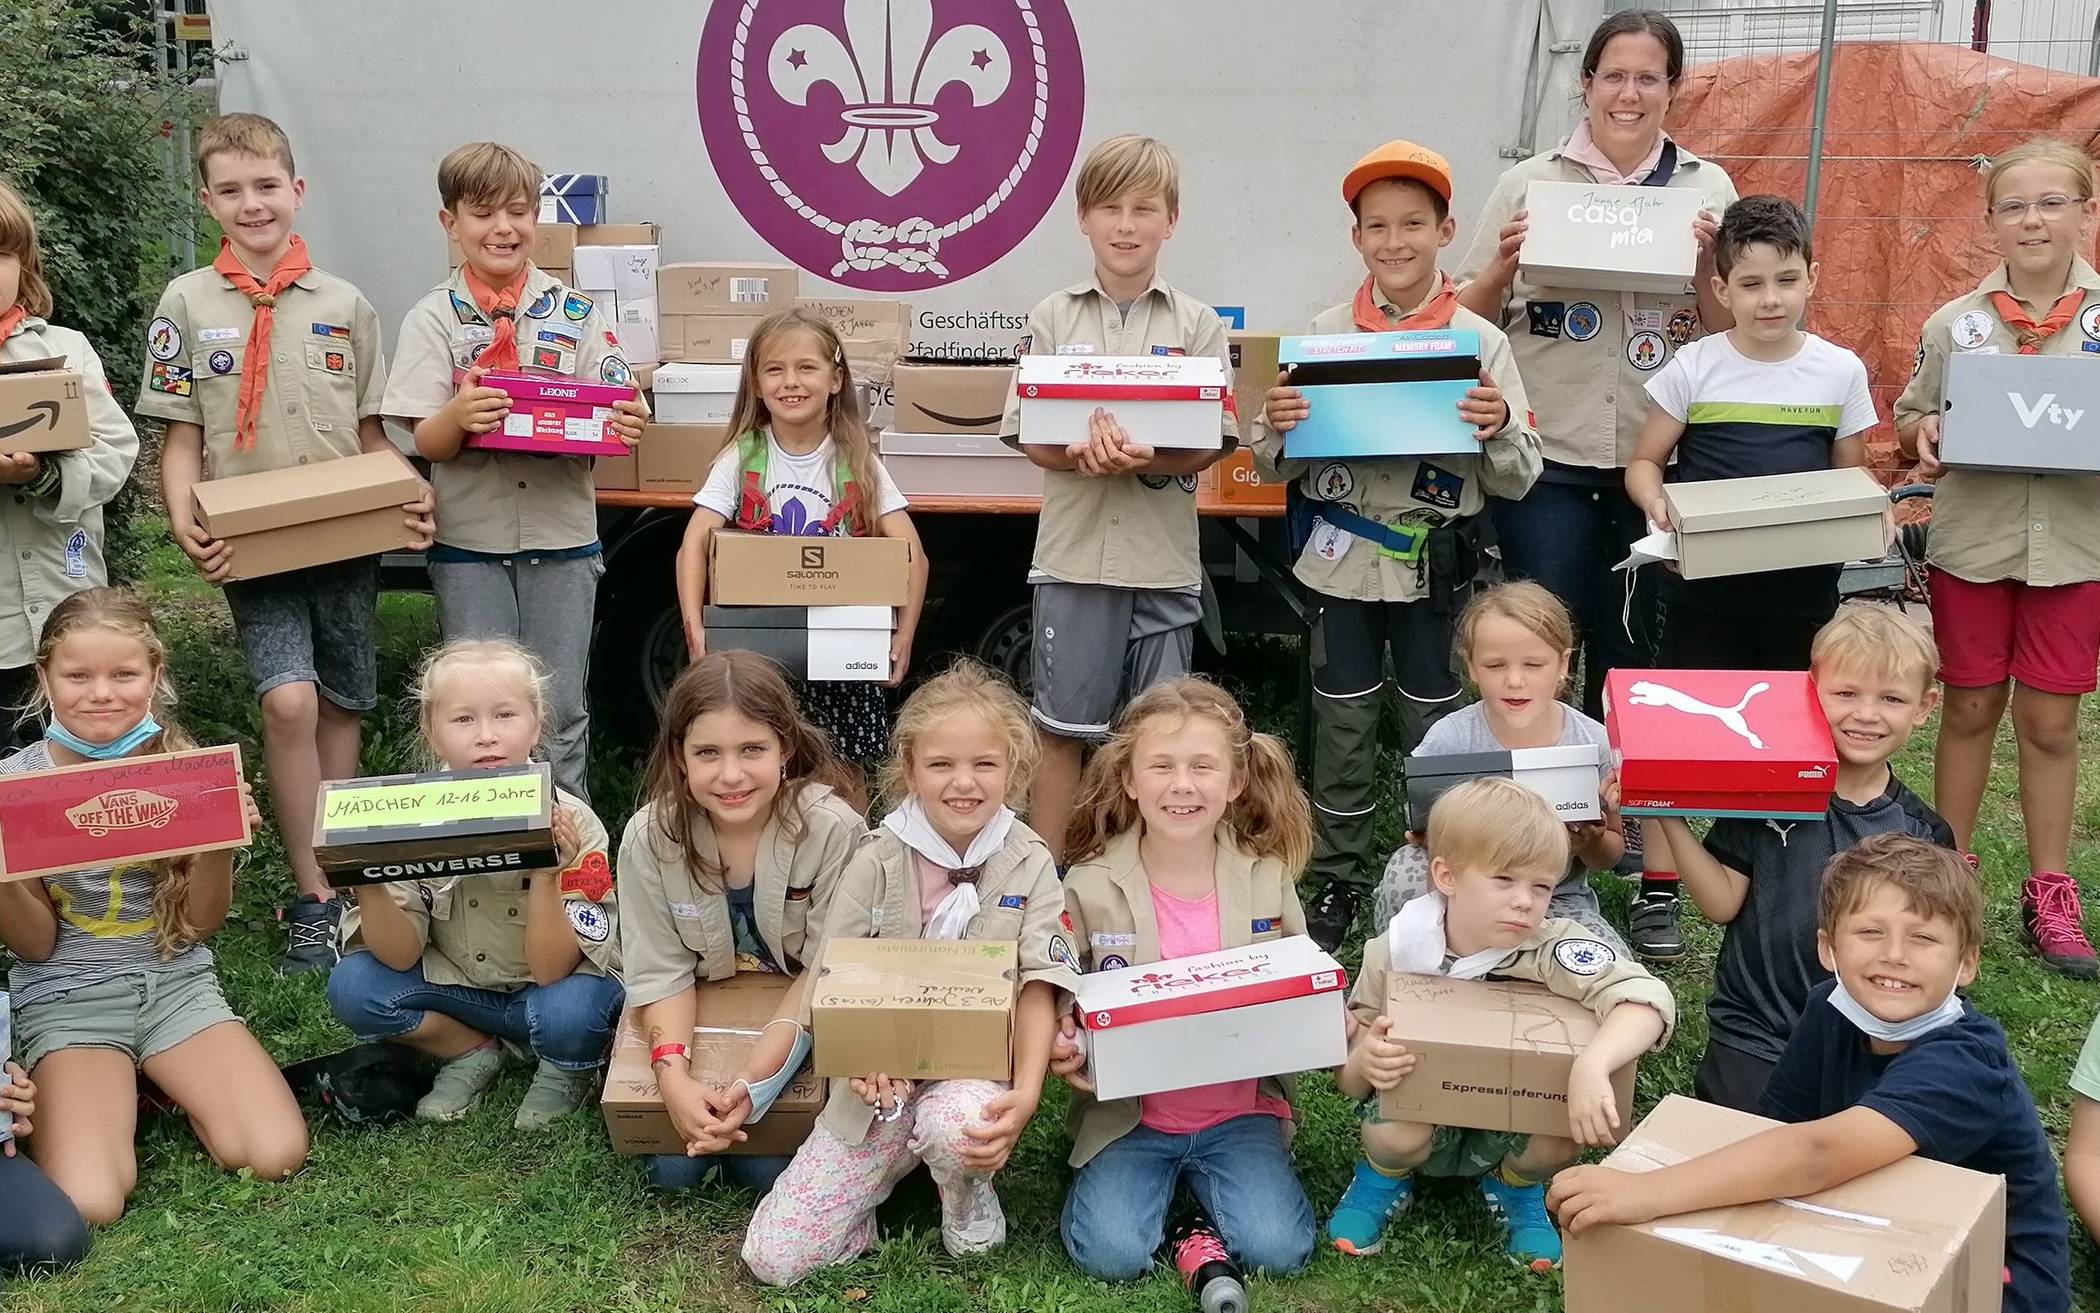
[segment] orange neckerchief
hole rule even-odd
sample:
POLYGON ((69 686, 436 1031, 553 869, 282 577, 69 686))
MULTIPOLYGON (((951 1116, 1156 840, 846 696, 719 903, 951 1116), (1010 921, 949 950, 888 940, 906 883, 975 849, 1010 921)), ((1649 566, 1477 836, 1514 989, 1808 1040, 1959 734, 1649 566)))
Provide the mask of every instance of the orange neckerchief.
POLYGON ((0 315, 0 343, 3 343, 15 333, 27 317, 26 307, 17 303, 0 315))
POLYGON ((1441 274, 1439 289, 1418 309, 1397 319, 1389 318, 1386 309, 1377 303, 1375 278, 1368 275, 1354 297, 1353 314, 1355 325, 1360 331, 1373 332, 1444 329, 1450 325, 1459 302, 1454 284, 1449 274, 1441 274))
POLYGON ((497 290, 482 282, 470 267, 462 266, 463 282, 484 318, 489 321, 494 331, 492 339, 475 360, 473 367, 482 370, 517 371, 520 365, 516 342, 516 316, 529 269, 529 264, 507 288, 497 290))
POLYGON ((2037 355, 2042 344, 2076 317, 2086 295, 2085 288, 2074 288, 2058 299, 2044 320, 2037 324, 2009 292, 1995 291, 1990 294, 1990 301, 1999 318, 2018 338, 2018 355, 2037 355))
POLYGON ((255 308, 237 398, 235 448, 240 451, 254 448, 257 434, 256 424, 267 379, 276 298, 313 267, 302 238, 295 234, 266 281, 259 283, 233 252, 230 239, 222 237, 221 248, 212 265, 236 290, 244 294, 255 308))

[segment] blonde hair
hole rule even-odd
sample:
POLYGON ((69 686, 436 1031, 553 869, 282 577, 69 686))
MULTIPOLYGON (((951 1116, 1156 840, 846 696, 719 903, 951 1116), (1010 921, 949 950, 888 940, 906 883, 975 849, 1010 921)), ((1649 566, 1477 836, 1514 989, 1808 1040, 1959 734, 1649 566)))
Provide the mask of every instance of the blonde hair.
POLYGON ((2087 199, 2093 195, 2093 160, 2084 149, 2070 142, 2056 139, 2036 139, 2011 148, 1990 159, 1983 173, 1986 208, 1996 203, 2002 179, 2008 170, 2021 165, 2040 165, 2058 167, 2077 179, 2078 199, 2087 199))
POLYGON ((532 653, 514 641, 506 639, 470 639, 447 642, 426 656, 411 690, 418 706, 419 723, 431 755, 435 760, 435 749, 431 745, 433 719, 442 690, 454 678, 470 673, 492 680, 509 678, 524 695, 539 730, 545 726, 545 690, 551 676, 542 662, 532 653))
POLYGON ((1845 603, 1814 637, 1810 655, 1811 677, 1842 670, 1866 672, 1907 683, 1922 693, 1933 685, 1941 663, 1935 640, 1919 623, 1891 607, 1865 602, 1845 603))
POLYGON ((1841 920, 1859 910, 1881 884, 1893 885, 1904 895, 1908 909, 1917 916, 1945 919, 1956 929, 1961 953, 1978 950, 1983 940, 1982 898, 1976 873, 1953 851, 1912 836, 1896 833, 1871 835, 1832 857, 1825 867, 1818 893, 1818 924, 1823 933, 1834 938, 1841 920))
MULTIPOLYGON (((152 666, 154 685, 148 710, 162 730, 134 755, 154 755, 191 749, 199 746, 174 718, 176 695, 169 672, 166 647, 154 624, 147 604, 127 589, 103 586, 76 592, 54 606, 44 625, 34 659, 40 671, 48 672, 50 660, 61 643, 79 632, 102 629, 136 641, 145 648, 152 666)), ((170 959, 201 940, 203 935, 190 913, 190 892, 197 856, 193 854, 159 860, 151 898, 154 948, 163 960, 170 959)), ((51 703, 40 679, 32 704, 34 711, 49 712, 51 703)))
MULTIPOLYGON (((17 303, 31 316, 48 317, 53 313, 53 300, 43 270, 36 219, 25 199, 4 181, 0 181, 0 255, 15 255, 20 265, 17 303)), ((11 307, 0 307, 1 312, 11 307)))
POLYGON ((200 180, 209 186, 209 162, 215 155, 233 153, 273 160, 282 165, 288 179, 296 177, 296 168, 288 135, 273 120, 252 113, 230 113, 211 119, 199 133, 196 148, 196 165, 200 180))
POLYGON ((1024 798, 1040 757, 1040 744, 1024 701, 1011 685, 980 663, 963 658, 918 687, 899 708, 891 736, 892 750, 878 777, 878 796, 894 807, 909 791, 910 769, 921 739, 966 714, 978 716, 1003 743, 1009 770, 1008 799, 1024 798))
POLYGON ((1460 660, 1470 665, 1478 628, 1483 619, 1494 616, 1516 623, 1563 656, 1575 650, 1574 624, 1564 604, 1554 594, 1535 582, 1523 581, 1500 584, 1476 593, 1461 614, 1455 629, 1460 660))
POLYGON ((1082 211, 1127 197, 1159 195, 1170 213, 1179 211, 1179 169, 1174 155, 1162 142, 1147 136, 1125 133, 1102 142, 1089 153, 1078 172, 1073 193, 1082 211))
MULTIPOLYGON (((836 452, 843 455, 856 498, 847 520, 848 531, 857 536, 879 535, 881 531, 876 510, 880 481, 874 439, 867 422, 842 341, 833 326, 812 311, 798 307, 771 315, 761 322, 747 341, 729 431, 740 440, 770 425, 770 416, 758 386, 758 372, 767 349, 774 340, 799 331, 815 337, 819 354, 827 359, 839 377, 839 386, 827 401, 825 421, 836 452)), ((724 458, 737 459, 734 441, 724 458)))
POLYGON ((1102 853, 1110 840, 1140 825, 1140 815, 1125 789, 1138 740, 1160 720, 1177 725, 1195 716, 1208 719, 1222 729, 1231 749, 1233 779, 1243 787, 1222 818, 1238 848, 1255 856, 1277 860, 1295 882, 1310 857, 1312 844, 1310 807, 1286 747, 1272 735, 1252 731, 1241 708, 1222 688, 1202 678, 1186 677, 1148 688, 1122 712, 1106 744, 1088 762, 1067 828, 1064 860, 1074 864, 1102 853))
POLYGON ((529 200, 537 197, 542 176, 538 167, 519 152, 496 142, 473 142, 454 149, 440 161, 437 178, 443 209, 456 212, 462 205, 502 206, 522 197, 529 200))
POLYGON ((1571 856, 1567 829, 1540 795, 1508 778, 1491 776, 1464 781, 1443 793, 1431 807, 1424 839, 1429 856, 1458 871, 1523 874, 1566 871, 1571 856))

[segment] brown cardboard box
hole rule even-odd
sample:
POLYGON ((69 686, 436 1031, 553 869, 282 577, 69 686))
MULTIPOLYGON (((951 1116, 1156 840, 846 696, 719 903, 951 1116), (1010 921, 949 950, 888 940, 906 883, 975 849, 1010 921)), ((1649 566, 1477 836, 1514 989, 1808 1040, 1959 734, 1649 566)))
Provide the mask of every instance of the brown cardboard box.
POLYGON ((729 438, 726 425, 651 424, 646 426, 633 464, 637 467, 637 487, 643 491, 696 492, 729 438))
MULTIPOLYGON (((1599 1021, 1587 1008, 1530 982, 1466 981, 1394 971, 1390 980, 1387 1015, 1393 1019, 1389 1036, 1418 1057, 1414 1071, 1395 1088, 1380 1095, 1380 1113, 1385 1119, 1478 1129, 1569 1136, 1567 1085, 1573 1061, 1596 1035, 1599 1021)), ((1636 1064, 1630 1063, 1614 1075, 1612 1086, 1621 1114, 1631 1108, 1636 1064)))
POLYGON ((920 1080, 971 1078, 1004 1081, 1012 1074, 1012 1016, 1018 981, 1017 945, 1013 941, 836 940, 825 946, 810 995, 816 1073, 825 1076, 866 1076, 878 1072, 920 1080))
POLYGON ((768 315, 724 314, 665 314, 659 319, 659 348, 667 363, 736 363, 742 361, 748 341, 768 315))
MULTIPOLYGON (((695 1079, 719 1091, 732 1085, 794 978, 762 973, 744 973, 700 986, 690 1059, 695 1079)), ((630 1008, 620 1018, 601 1097, 601 1108, 614 1151, 621 1154, 683 1153, 684 1147, 672 1127, 649 1063, 649 1046, 630 1008)), ((747 1139, 723 1151, 730 1154, 791 1155, 806 1139, 825 1103, 829 1086, 805 1066, 780 1093, 761 1120, 744 1124, 747 1139)))
MULTIPOLYGON (((578 244, 578 228, 574 225, 551 223, 537 223, 532 246, 532 261, 535 266, 565 281, 573 262, 574 249, 578 244)), ((463 262, 463 253, 457 241, 447 236, 449 268, 458 269, 463 262)))
POLYGON ((822 317, 841 337, 854 377, 863 383, 888 383, 910 333, 911 315, 909 304, 888 300, 854 300, 804 297, 795 304, 822 317))
POLYGON ((410 548, 415 541, 400 507, 422 495, 422 480, 401 456, 391 451, 382 451, 194 484, 193 499, 198 523, 214 537, 227 540, 232 547, 231 580, 250 579, 315 565, 410 548))
POLYGON ((1268 391, 1275 386, 1279 370, 1279 347, 1282 334, 1230 331, 1228 340, 1234 383, 1234 394, 1241 442, 1253 442, 1253 424, 1262 412, 1268 391))
POLYGON ((899 361, 893 373, 894 409, 891 427, 901 433, 998 435, 1015 369, 1011 363, 966 363, 899 361))
MULTIPOLYGON (((1798 1201, 1769 1201, 1661 1218, 1635 1226, 1604 1225, 1567 1238, 1564 1261, 1566 1313, 1617 1313, 1621 1310, 1726 1309, 1734 1313, 1996 1313, 2001 1307, 2006 1198, 2004 1180, 1914 1156, 1798 1201)), ((1777 1124, 1759 1117, 1670 1094, 1605 1161, 1605 1166, 1629 1172, 1651 1171, 1732 1144, 1777 1124)))
POLYGON ((710 539, 710 601, 723 606, 795 605, 800 606, 867 605, 903 606, 908 603, 911 569, 910 544, 892 537, 809 537, 717 531, 710 539))
POLYGON ((1688 580, 1881 557, 1887 549, 1884 522, 1889 509, 1886 491, 1864 468, 1850 467, 1793 474, 1664 484, 1664 495, 1678 524, 1679 572, 1688 580))
MULTIPOLYGON (((81 375, 65 368, 62 358, 53 357, 0 364, 0 454, 48 453, 87 448, 91 442, 81 375)), ((168 384, 188 395, 194 381, 183 377, 168 384)), ((150 361, 151 368, 158 372, 184 368, 150 361)))
POLYGON ((1264 479, 1257 469, 1251 451, 1242 448, 1214 464, 1198 476, 1198 508, 1223 507, 1252 509, 1277 508, 1285 506, 1287 484, 1264 479))
POLYGON ((660 309, 663 314, 718 314, 765 315, 787 309, 793 304, 799 288, 799 270, 790 264, 689 262, 661 265, 658 277, 660 309))
POLYGON ((576 229, 575 246, 660 246, 660 226, 654 223, 631 224, 584 224, 576 229))
POLYGON ((593 487, 605 491, 633 491, 639 489, 639 456, 623 457, 598 457, 593 462, 593 487))

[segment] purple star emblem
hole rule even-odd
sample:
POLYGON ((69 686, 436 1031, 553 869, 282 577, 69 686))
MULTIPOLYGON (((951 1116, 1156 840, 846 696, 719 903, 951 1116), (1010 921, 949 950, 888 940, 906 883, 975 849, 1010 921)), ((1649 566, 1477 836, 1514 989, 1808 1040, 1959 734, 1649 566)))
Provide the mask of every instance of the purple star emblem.
POLYGON ((791 49, 787 57, 787 61, 791 66, 799 69, 805 66, 807 62, 807 56, 805 51, 800 49, 791 49))

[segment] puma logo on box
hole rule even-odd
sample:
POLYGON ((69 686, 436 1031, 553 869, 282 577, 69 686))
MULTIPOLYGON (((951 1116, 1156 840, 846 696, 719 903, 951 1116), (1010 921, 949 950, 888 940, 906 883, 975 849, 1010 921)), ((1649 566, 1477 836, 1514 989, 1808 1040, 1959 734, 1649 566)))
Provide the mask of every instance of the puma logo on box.
POLYGON ((2073 430, 2084 414, 2084 409, 2070 409, 2056 403, 2056 392, 2045 393, 2030 406, 2024 394, 2008 391, 2007 396, 2025 428, 2032 430, 2045 418, 2053 425, 2068 431, 2073 430))
POLYGON ((1762 681, 1752 684, 1733 707, 1716 707, 1675 688, 1650 681, 1639 681, 1632 684, 1628 691, 1629 704, 1644 706, 1664 706, 1689 714, 1712 717, 1718 720, 1732 732, 1746 740, 1753 749, 1764 750, 1767 744, 1748 726, 1743 714, 1745 708, 1754 697, 1769 690, 1770 685, 1762 681))

